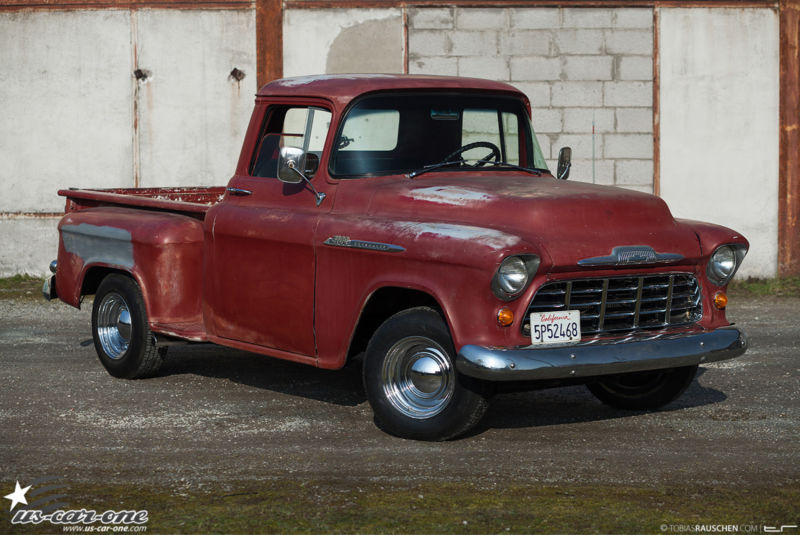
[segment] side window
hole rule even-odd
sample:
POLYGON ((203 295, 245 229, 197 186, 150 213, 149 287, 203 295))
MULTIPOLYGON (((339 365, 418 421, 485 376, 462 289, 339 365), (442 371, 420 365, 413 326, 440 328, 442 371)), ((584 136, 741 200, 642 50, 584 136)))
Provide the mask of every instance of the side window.
POLYGON ((251 170, 251 176, 277 178, 278 163, 281 147, 294 147, 302 149, 306 154, 302 166, 307 177, 312 178, 317 171, 331 120, 331 113, 324 109, 313 107, 300 107, 274 106, 267 110, 267 115, 251 170))

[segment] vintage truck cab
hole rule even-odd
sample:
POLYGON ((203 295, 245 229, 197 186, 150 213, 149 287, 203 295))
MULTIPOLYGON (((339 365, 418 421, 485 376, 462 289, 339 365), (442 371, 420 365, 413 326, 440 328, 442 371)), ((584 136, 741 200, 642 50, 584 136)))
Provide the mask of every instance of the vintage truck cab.
POLYGON ((209 342, 330 369, 342 368, 350 359, 363 357, 364 387, 381 428, 406 438, 437 440, 458 436, 480 421, 492 392, 501 384, 530 387, 583 383, 603 402, 626 409, 654 409, 675 400, 692 381, 699 364, 736 357, 746 350, 746 336, 725 319, 726 287, 746 254, 749 242, 737 232, 711 224, 675 219, 661 198, 639 192, 566 180, 569 174, 569 150, 562 151, 556 177, 549 171, 534 133, 529 100, 511 85, 475 79, 394 75, 341 75, 282 79, 259 90, 236 170, 226 188, 174 188, 59 191, 67 200, 53 280, 45 284, 45 294, 79 307, 84 295, 93 294, 92 332, 99 359, 113 376, 135 378, 156 375, 168 345, 178 340, 209 342))

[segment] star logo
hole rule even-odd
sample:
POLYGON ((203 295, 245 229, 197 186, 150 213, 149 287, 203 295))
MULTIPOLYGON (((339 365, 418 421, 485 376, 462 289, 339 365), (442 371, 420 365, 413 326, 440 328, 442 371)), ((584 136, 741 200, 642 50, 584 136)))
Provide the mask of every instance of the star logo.
POLYGON ((30 485, 24 488, 21 487, 17 480, 14 492, 3 497, 6 499, 9 499, 12 503, 11 502, 10 512, 20 503, 27 505, 28 503, 25 497, 26 492, 32 487, 30 485))

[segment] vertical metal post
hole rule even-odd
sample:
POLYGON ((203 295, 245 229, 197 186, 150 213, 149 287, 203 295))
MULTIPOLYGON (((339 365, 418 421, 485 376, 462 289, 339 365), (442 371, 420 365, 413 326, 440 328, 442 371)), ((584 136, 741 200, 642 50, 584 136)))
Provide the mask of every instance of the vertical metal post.
POLYGON ((565 309, 569 311, 571 303, 571 299, 572 285, 573 285, 572 281, 568 281, 566 284, 565 305, 565 309))
POLYGON ((603 331, 604 326, 606 306, 607 296, 609 284, 609 279, 604 279, 603 282, 602 291, 601 302, 598 321, 598 332, 603 331))
POLYGON ((674 278, 674 274, 669 276, 668 290, 665 307, 665 314, 664 325, 670 325, 671 311, 672 301, 674 278))
POLYGON ((283 0, 256 0, 256 31, 257 81, 259 87, 283 76, 283 0))
POLYGON ((640 321, 640 316, 641 302, 643 291, 644 277, 638 277, 638 285, 636 293, 635 311, 634 316, 633 328, 638 328, 640 321))
POLYGON ((780 0, 780 102, 779 107, 780 127, 778 219, 779 223, 779 233, 778 276, 800 276, 800 0, 780 0))

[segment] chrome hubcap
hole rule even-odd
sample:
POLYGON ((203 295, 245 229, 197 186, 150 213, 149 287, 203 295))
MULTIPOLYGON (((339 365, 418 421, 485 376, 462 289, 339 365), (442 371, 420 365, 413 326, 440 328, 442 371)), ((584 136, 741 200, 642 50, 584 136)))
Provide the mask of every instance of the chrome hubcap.
POLYGON ((388 352, 382 368, 382 376, 384 393, 393 407, 408 417, 419 419, 425 419, 437 415, 447 406, 453 395, 455 388, 455 375, 446 351, 433 340, 423 337, 407 337, 394 344, 388 352))
POLYGON ((436 392, 441 386, 443 382, 443 372, 440 366, 435 359, 429 356, 422 356, 413 363, 410 368, 410 378, 413 385, 419 390, 424 393, 429 394, 436 392))
POLYGON ((98 308, 97 319, 97 332, 100 343, 106 355, 113 359, 119 359, 124 355, 129 346, 132 328, 129 308, 123 297, 113 292, 104 296, 98 308))

